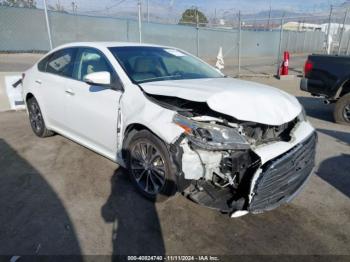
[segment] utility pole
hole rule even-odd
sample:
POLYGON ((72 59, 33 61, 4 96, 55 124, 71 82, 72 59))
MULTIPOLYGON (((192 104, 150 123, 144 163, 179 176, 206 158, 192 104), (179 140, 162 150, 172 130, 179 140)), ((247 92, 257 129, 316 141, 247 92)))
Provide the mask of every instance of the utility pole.
POLYGON ((46 24, 48 35, 49 40, 50 50, 54 48, 53 47, 51 35, 49 20, 47 6, 46 0, 44 0, 44 8, 45 16, 46 24))
POLYGON ((284 18, 285 14, 284 12, 281 19, 281 22, 280 34, 279 41, 279 45, 277 57, 277 76, 280 76, 279 67, 280 69, 280 58, 282 50, 283 31, 284 18))
POLYGON ((241 13, 239 10, 238 17, 239 26, 238 30, 239 28, 238 37, 238 48, 237 46, 238 52, 238 77, 240 76, 241 62, 241 24, 242 26, 241 17, 241 13))
POLYGON ((198 8, 194 9, 196 10, 196 54, 198 58, 199 55, 199 21, 198 8))
POLYGON ((214 14, 214 25, 218 24, 217 23, 217 10, 215 7, 214 14))
POLYGON ((271 13, 271 5, 270 3, 269 14, 268 19, 267 30, 271 29, 270 28, 271 13))
POLYGON ((139 38, 139 42, 142 43, 142 25, 141 10, 141 0, 138 0, 138 22, 139 38))
POLYGON ((73 14, 77 14, 77 8, 78 8, 77 4, 75 0, 73 0, 71 4, 72 4, 72 10, 73 14))

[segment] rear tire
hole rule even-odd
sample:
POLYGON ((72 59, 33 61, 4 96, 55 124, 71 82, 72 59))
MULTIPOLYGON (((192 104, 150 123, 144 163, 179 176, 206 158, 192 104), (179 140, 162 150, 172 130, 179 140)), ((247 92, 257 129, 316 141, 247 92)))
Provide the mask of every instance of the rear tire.
POLYGON ((162 202, 168 199, 172 196, 176 194, 177 190, 175 172, 171 165, 170 154, 164 142, 147 130, 143 130, 139 131, 131 131, 125 140, 124 147, 126 159, 126 163, 130 177, 139 192, 150 200, 158 202, 162 202))
POLYGON ((36 99, 34 97, 30 97, 27 102, 27 106, 29 114, 29 118, 32 129, 35 134, 39 137, 48 137, 53 135, 54 133, 46 128, 46 127, 43 116, 38 103, 36 99))
POLYGON ((334 112, 334 116, 335 122, 341 124, 350 125, 350 93, 347 94, 343 96, 336 102, 334 112))

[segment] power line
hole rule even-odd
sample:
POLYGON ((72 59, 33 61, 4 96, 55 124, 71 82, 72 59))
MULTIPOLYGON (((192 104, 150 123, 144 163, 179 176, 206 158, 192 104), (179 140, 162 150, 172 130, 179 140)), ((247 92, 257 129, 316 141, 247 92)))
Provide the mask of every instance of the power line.
POLYGON ((83 12, 85 13, 90 13, 99 12, 106 11, 119 5, 128 0, 120 0, 120 1, 112 5, 108 6, 107 6, 103 9, 93 10, 83 12))

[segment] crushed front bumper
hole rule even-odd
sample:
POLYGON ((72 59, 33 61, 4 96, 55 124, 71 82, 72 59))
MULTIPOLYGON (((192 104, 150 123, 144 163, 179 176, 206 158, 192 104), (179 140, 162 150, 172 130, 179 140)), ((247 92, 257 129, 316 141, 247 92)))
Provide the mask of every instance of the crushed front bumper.
POLYGON ((299 192, 309 177, 314 166, 317 137, 315 131, 312 135, 302 142, 297 145, 287 152, 265 163, 261 168, 262 171, 255 182, 252 194, 251 202, 249 204, 248 210, 253 213, 260 213, 267 210, 271 210, 279 206, 284 203, 291 201, 299 192))
POLYGON ((205 180, 198 180, 185 191, 185 195, 193 201, 204 206, 229 213, 241 210, 245 210, 251 213, 259 213, 276 208, 284 203, 288 202, 296 196, 302 188, 310 175, 314 165, 317 137, 315 131, 311 135, 296 145, 286 152, 266 162, 259 167, 254 167, 255 174, 242 183, 235 193, 230 187, 220 188, 212 184, 212 182, 205 180))

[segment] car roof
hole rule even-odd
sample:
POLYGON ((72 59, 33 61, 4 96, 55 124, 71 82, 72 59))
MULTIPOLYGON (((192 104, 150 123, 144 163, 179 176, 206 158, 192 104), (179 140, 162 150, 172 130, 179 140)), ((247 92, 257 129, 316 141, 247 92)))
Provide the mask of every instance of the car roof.
POLYGON ((71 47, 80 46, 85 46, 99 48, 119 47, 128 47, 132 46, 149 47, 167 47, 165 46, 156 45, 152 44, 148 44, 129 42, 75 42, 71 43, 68 43, 60 46, 54 49, 71 47))

